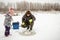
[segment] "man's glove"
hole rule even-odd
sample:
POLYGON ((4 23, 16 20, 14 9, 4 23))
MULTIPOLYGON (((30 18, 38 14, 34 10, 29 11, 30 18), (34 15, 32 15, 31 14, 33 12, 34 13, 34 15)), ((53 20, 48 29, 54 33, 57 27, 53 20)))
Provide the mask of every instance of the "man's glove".
POLYGON ((21 26, 24 28, 26 28, 26 26, 25 21, 24 23, 23 21, 21 26))
POLYGON ((31 24, 33 20, 31 19, 29 21, 31 24))
POLYGON ((25 25, 24 21, 22 24, 23 25, 25 25))

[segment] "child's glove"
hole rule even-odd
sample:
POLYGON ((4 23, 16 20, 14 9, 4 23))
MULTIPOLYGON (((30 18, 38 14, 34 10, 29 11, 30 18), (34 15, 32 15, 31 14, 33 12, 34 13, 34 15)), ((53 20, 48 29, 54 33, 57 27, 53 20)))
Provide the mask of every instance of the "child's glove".
POLYGON ((29 20, 30 24, 33 20, 31 19, 29 20))

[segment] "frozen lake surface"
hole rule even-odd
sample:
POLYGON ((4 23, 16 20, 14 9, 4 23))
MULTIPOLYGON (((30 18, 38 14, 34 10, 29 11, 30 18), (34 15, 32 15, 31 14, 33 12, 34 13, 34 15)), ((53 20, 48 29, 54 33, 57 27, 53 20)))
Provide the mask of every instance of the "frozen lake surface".
MULTIPOLYGON (((5 31, 3 23, 4 21, 4 17, 5 19, 4 14, 0 14, 0 40, 60 40, 60 12, 59 11, 55 11, 45 12, 39 11, 37 12, 32 12, 32 13, 36 18, 35 24, 34 24, 33 28, 36 33, 35 35, 29 36, 23 36, 18 33, 23 30, 22 29, 21 27, 19 30, 13 30, 11 27, 11 33, 12 35, 8 37, 4 37, 4 29, 5 31)), ((21 22, 22 16, 23 16, 25 12, 21 12, 20 14, 19 12, 19 16, 13 16, 13 22, 19 21, 19 22, 21 26, 21 22)))

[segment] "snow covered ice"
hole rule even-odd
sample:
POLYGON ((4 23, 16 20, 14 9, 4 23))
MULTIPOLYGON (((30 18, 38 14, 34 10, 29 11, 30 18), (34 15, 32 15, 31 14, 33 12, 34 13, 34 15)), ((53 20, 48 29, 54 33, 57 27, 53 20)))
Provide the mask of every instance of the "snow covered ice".
MULTIPOLYGON (((58 11, 38 11, 36 12, 32 12, 32 13, 36 18, 35 24, 34 24, 33 28, 36 33, 35 35, 29 36, 24 36, 19 34, 19 32, 23 31, 23 28, 19 27, 21 28, 18 30, 13 30, 11 27, 11 34, 13 34, 8 37, 5 37, 4 34, 4 29, 5 31, 4 27, 4 23, 3 25, 4 21, 4 17, 5 19, 4 14, 0 14, 0 40, 60 40, 60 12, 58 11)), ((19 13, 19 16, 13 16, 13 21, 16 22, 14 21, 19 21, 20 22, 20 26, 21 24, 22 16, 23 16, 25 12, 21 12, 23 13, 19 13)))

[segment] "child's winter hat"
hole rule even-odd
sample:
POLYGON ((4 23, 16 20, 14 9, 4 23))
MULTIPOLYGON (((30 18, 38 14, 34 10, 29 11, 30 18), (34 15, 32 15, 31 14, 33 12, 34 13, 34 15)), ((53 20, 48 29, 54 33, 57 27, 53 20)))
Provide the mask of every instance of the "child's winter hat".
POLYGON ((9 7, 9 10, 13 10, 15 9, 11 7, 10 9, 9 7))

